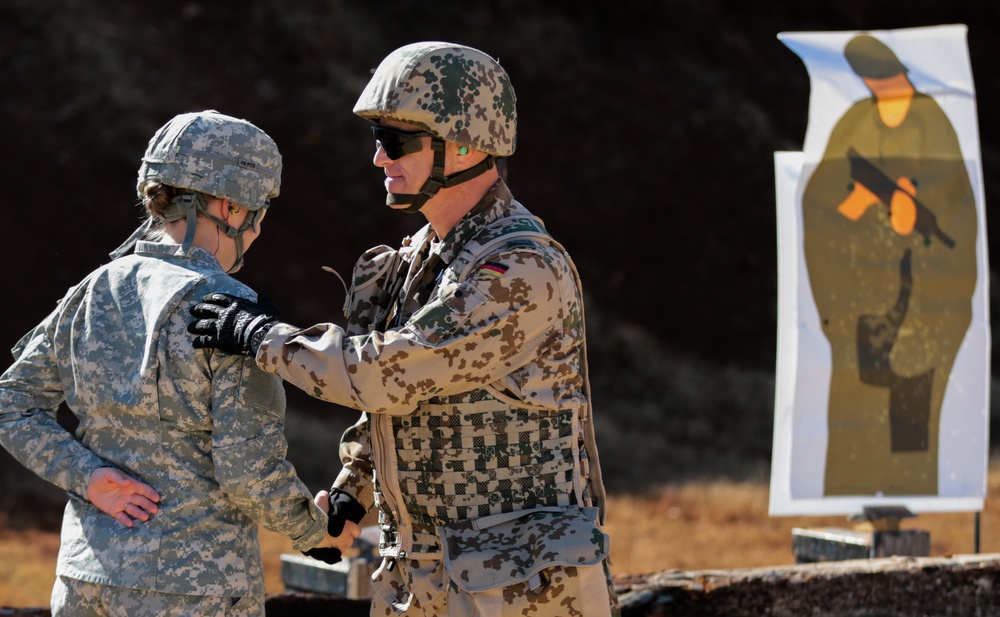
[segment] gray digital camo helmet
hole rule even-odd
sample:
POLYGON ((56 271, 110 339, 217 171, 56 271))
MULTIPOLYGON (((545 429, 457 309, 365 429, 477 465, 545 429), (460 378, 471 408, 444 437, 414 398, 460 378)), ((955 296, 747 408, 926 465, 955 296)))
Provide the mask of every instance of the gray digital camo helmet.
POLYGON ((495 157, 507 157, 514 153, 516 146, 516 97, 508 75, 495 59, 474 48, 446 42, 420 42, 404 46, 392 52, 380 63, 354 107, 354 113, 375 123, 384 118, 405 123, 430 133, 435 154, 435 169, 419 195, 389 195, 387 203, 413 203, 406 211, 415 211, 441 188, 455 185, 475 177, 495 165, 495 157), (443 177, 444 141, 487 153, 488 157, 481 164, 448 178, 443 177))
MULTIPOLYGON (((270 205, 270 199, 279 195, 282 160, 276 144, 264 131, 247 121, 222 114, 212 109, 200 112, 180 114, 161 127, 149 141, 138 172, 137 191, 140 198, 144 198, 144 187, 151 182, 159 182, 186 191, 174 199, 172 208, 164 215, 165 220, 172 221, 187 217, 188 225, 183 248, 188 248, 194 236, 196 214, 200 212, 212 220, 228 235, 236 239, 238 254, 234 270, 243 262, 242 233, 256 225, 270 205), (240 228, 234 228, 225 221, 207 213, 202 193, 227 200, 252 212, 240 228)), ((128 251, 150 228, 153 222, 151 217, 126 243, 111 255, 115 258, 128 251)))

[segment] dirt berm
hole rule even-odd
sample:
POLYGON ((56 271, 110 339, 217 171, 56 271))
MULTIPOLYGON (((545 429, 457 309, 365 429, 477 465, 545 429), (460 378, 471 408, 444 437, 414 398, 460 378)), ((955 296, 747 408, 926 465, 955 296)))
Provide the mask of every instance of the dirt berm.
POLYGON ((622 617, 694 617, 721 615, 792 617, 912 617, 983 616, 1000 614, 1000 578, 1000 554, 946 557, 896 557, 738 570, 674 571, 646 575, 622 577, 616 580, 623 606, 622 617))

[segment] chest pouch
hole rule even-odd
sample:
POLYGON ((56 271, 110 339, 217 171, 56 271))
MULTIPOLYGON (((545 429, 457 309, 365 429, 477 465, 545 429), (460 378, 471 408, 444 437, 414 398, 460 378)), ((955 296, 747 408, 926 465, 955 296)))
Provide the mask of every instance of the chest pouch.
POLYGON ((444 554, 445 567, 452 581, 462 590, 469 593, 482 592, 523 583, 530 589, 536 589, 548 581, 547 569, 570 566, 581 567, 599 565, 609 554, 609 539, 596 524, 597 508, 544 507, 531 510, 501 514, 451 523, 439 528, 444 554))

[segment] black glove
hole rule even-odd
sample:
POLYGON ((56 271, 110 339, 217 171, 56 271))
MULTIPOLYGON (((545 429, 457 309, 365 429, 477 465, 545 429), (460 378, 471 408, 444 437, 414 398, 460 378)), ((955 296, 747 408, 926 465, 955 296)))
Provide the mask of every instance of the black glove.
POLYGON ((194 348, 215 348, 228 353, 255 356, 262 340, 273 325, 278 322, 273 305, 269 303, 256 303, 245 299, 222 293, 212 293, 203 297, 202 302, 191 308, 190 314, 197 319, 188 324, 187 331, 195 336, 193 344, 194 348))
MULTIPOLYGON (((343 529, 347 520, 359 524, 366 512, 362 505, 350 495, 335 487, 330 489, 328 520, 328 535, 335 537, 343 533, 343 529)), ((302 553, 329 564, 338 563, 342 557, 341 550, 334 548, 312 548, 302 553)))

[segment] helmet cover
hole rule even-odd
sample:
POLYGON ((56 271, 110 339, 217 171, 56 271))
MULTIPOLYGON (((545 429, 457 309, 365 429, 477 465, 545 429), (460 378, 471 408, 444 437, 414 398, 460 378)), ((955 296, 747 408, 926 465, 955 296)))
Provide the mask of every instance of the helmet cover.
POLYGON ((373 121, 384 118, 406 123, 430 132, 446 141, 501 157, 510 156, 516 148, 516 97, 508 76, 498 62, 483 52, 463 45, 441 42, 422 42, 408 45, 395 50, 381 62, 354 107, 355 114, 373 121))
POLYGON ((279 195, 282 163, 280 154, 274 141, 263 131, 247 121, 222 114, 214 110, 178 115, 158 130, 150 140, 138 173, 137 191, 141 199, 143 185, 151 181, 158 181, 173 187, 194 190, 226 200, 252 211, 267 207, 270 199, 279 195))

